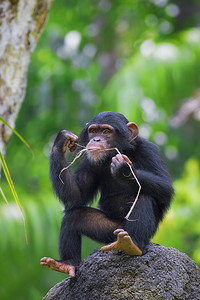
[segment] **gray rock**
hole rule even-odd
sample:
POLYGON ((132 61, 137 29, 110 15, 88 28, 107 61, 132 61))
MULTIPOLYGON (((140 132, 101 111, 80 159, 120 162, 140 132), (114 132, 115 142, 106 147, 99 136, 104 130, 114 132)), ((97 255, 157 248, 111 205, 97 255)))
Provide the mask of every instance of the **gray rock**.
POLYGON ((116 251, 104 252, 95 249, 80 265, 76 272, 76 277, 71 279, 67 278, 53 287, 43 299, 46 300, 63 300, 67 299, 72 300, 105 300, 114 299, 118 300, 123 299, 168 299, 179 299, 184 300, 188 299, 195 300, 200 299, 200 268, 186 255, 173 248, 169 248, 156 244, 150 243, 147 249, 147 253, 140 257, 131 257, 121 252, 116 251))

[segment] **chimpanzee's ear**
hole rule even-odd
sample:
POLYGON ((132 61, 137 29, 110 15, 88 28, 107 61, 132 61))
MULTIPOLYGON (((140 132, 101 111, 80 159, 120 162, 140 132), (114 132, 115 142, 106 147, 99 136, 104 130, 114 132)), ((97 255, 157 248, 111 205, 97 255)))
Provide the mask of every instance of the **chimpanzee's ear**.
POLYGON ((133 122, 130 122, 126 124, 129 129, 131 132, 133 136, 133 140, 134 139, 138 136, 139 130, 137 125, 133 122))

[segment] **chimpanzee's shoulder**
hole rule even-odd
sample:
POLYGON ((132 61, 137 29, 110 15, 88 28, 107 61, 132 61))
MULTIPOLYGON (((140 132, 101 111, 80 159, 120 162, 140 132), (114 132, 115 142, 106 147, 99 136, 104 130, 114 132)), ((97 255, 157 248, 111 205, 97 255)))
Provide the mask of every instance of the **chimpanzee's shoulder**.
POLYGON ((137 146, 142 147, 148 147, 156 149, 158 149, 158 146, 152 142, 140 136, 138 136, 135 141, 136 141, 137 146))
POLYGON ((136 143, 136 151, 140 151, 140 153, 145 153, 152 154, 150 153, 154 154, 152 153, 157 154, 159 154, 159 149, 157 145, 150 141, 142 137, 138 136, 135 141, 136 143))

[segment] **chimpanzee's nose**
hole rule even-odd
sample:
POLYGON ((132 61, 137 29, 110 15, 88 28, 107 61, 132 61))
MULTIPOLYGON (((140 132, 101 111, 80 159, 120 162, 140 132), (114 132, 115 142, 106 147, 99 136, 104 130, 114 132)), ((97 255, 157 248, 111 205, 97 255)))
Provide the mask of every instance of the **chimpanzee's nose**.
POLYGON ((92 141, 96 142, 100 142, 102 140, 98 137, 96 137, 92 139, 94 140, 92 141))

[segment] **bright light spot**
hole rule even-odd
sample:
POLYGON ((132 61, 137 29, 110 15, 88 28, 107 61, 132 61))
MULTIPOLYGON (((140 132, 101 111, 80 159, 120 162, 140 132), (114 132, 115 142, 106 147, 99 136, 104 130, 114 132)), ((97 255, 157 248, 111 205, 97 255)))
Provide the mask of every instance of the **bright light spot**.
POLYGON ((177 149, 173 146, 169 146, 165 151, 165 153, 166 157, 170 160, 174 160, 178 157, 178 153, 177 149))
POLYGON ((84 90, 81 94, 81 99, 84 103, 88 104, 92 104, 94 102, 95 98, 95 96, 92 90, 88 88, 84 90))
POLYGON ((156 107, 154 101, 152 99, 148 98, 144 98, 141 102, 141 106, 143 109, 149 111, 147 110, 151 110, 151 111, 155 110, 156 107))
POLYGON ((200 30, 198 29, 194 29, 190 31, 189 31, 187 35, 187 38, 188 42, 195 43, 196 43, 200 44, 200 30))
POLYGON ((155 50, 154 55, 158 58, 165 61, 174 59, 178 55, 178 51, 176 47, 174 45, 167 43, 162 43, 164 44, 157 45, 156 49, 155 50))
POLYGON ((72 83, 72 88, 74 91, 78 91, 79 92, 85 89, 85 82, 83 80, 75 79, 72 83))
POLYGON ((166 7, 166 11, 169 16, 174 17, 178 16, 180 12, 180 11, 179 7, 175 4, 170 4, 166 7))
POLYGON ((149 98, 144 98, 141 102, 141 106, 143 110, 143 119, 147 122, 153 123, 154 122, 158 120, 159 120, 159 111, 157 109, 155 104, 153 100, 149 98))
POLYGON ((94 56, 96 53, 97 49, 95 45, 93 44, 88 44, 83 48, 83 52, 85 55, 86 56, 90 58, 94 57, 94 56))
POLYGON ((57 54, 61 59, 74 58, 78 51, 78 48, 81 40, 81 36, 79 32, 75 31, 72 31, 67 34, 66 35, 64 39, 64 44, 57 49, 57 54))
POLYGON ((77 50, 79 46, 81 40, 81 36, 79 32, 75 31, 72 31, 67 34, 66 35, 64 39, 64 41, 65 47, 70 48, 73 52, 73 50, 77 50))
POLYGON ((146 57, 150 56, 154 51, 155 49, 155 45, 153 41, 153 40, 150 39, 145 41, 141 44, 140 49, 140 51, 143 56, 146 57))
POLYGON ((139 131, 139 135, 146 139, 148 139, 150 135, 150 126, 148 124, 144 124, 140 126, 139 131))
POLYGON ((108 0, 101 0, 99 3, 99 8, 103 11, 108 11, 111 7, 111 2, 108 0))
POLYGON ((165 33, 163 34, 168 34, 172 32, 173 28, 172 24, 166 21, 165 21, 161 23, 160 28, 161 32, 165 33))
POLYGON ((166 144, 167 138, 166 134, 163 133, 163 132, 159 132, 155 135, 154 139, 155 143, 160 146, 162 146, 166 144))
POLYGON ((99 33, 99 29, 98 25, 94 24, 90 24, 88 27, 88 30, 90 37, 94 37, 95 36, 99 33))
POLYGON ((22 214, 21 213, 17 205, 13 204, 8 204, 10 205, 6 205, 2 206, 2 213, 4 217, 5 218, 9 220, 9 219, 12 220, 16 220, 22 222, 23 222, 22 214))
POLYGON ((168 0, 153 0, 154 4, 159 7, 164 7, 168 2, 168 0))

